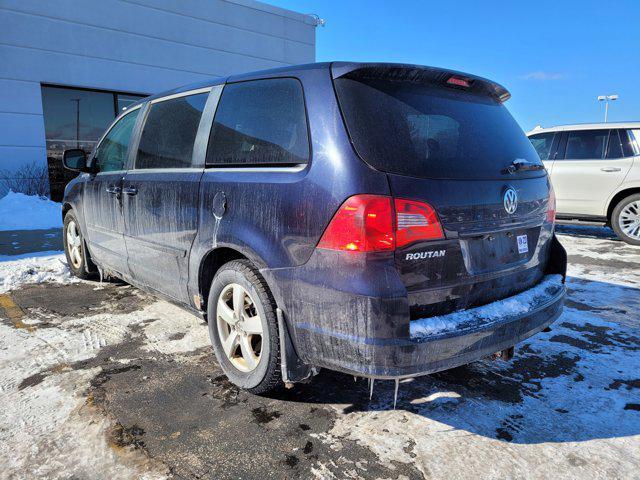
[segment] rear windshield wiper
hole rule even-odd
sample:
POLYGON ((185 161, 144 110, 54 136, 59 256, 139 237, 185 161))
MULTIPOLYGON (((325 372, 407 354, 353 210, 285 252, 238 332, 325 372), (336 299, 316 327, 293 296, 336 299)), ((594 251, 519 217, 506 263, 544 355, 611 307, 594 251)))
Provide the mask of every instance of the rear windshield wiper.
POLYGON ((510 166, 509 166, 502 171, 503 174, 513 174, 519 171, 527 171, 542 170, 545 168, 543 164, 530 162, 526 160, 522 159, 515 159, 510 166))

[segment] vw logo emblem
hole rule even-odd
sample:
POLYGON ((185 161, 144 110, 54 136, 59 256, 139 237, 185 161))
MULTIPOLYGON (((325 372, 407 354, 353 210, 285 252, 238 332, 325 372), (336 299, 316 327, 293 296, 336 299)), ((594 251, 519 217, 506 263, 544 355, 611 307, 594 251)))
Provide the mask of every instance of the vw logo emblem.
POLYGON ((510 186, 505 192, 503 198, 503 203, 505 211, 509 214, 512 214, 516 212, 518 204, 518 197, 516 191, 510 186))

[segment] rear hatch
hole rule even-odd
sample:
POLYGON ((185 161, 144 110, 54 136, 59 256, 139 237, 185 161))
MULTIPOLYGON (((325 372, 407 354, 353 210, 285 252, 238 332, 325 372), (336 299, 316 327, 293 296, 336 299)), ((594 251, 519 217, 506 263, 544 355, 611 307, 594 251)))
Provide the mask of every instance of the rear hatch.
POLYGON ((554 221, 547 216, 550 193, 548 177, 533 146, 502 103, 510 96, 503 87, 484 79, 466 74, 427 67, 380 64, 338 64, 333 64, 334 83, 346 126, 356 152, 369 165, 387 174, 392 195, 395 199, 397 237, 396 264, 409 294, 412 318, 416 319, 491 302, 529 288, 543 278, 554 221), (441 229, 425 228, 428 222, 439 222, 441 229), (424 214, 430 207, 435 215, 424 214), (399 204, 398 198, 411 201, 399 204))

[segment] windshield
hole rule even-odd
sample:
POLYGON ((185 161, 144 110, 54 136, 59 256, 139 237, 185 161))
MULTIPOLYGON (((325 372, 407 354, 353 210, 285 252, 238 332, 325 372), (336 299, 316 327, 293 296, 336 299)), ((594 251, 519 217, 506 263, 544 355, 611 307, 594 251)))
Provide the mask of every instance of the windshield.
POLYGON ((539 157, 524 133, 505 107, 495 98, 454 88, 440 87, 428 84, 372 78, 351 78, 347 75, 335 80, 336 90, 351 139, 358 154, 373 167, 384 172, 428 178, 519 178, 542 175, 539 170, 520 170, 510 174, 505 171, 516 160, 540 164, 539 157))

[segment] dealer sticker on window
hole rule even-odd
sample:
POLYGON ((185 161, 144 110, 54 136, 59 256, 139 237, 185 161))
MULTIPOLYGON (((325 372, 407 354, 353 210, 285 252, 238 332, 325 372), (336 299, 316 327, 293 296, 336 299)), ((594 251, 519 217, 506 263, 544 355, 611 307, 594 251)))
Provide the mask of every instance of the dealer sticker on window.
POLYGON ((528 240, 527 235, 519 235, 518 237, 517 235, 517 240, 518 250, 519 254, 527 253, 528 251, 528 240))

